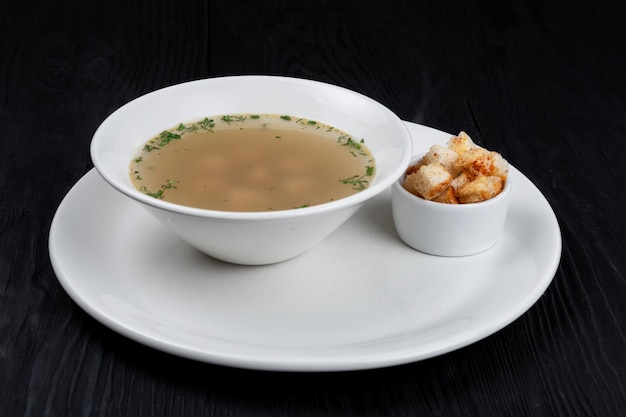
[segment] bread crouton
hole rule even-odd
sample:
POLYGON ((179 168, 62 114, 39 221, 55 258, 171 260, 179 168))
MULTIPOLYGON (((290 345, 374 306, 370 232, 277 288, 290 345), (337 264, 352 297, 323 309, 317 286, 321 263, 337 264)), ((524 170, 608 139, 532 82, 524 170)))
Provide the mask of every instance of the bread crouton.
POLYGON ((415 172, 406 176, 402 186, 410 192, 425 199, 430 200, 443 192, 449 185, 453 177, 440 163, 436 162, 428 165, 423 165, 415 172))
POLYGON ((504 181, 507 179, 509 171, 509 165, 507 161, 502 157, 502 155, 496 152, 491 152, 493 157, 493 168, 492 175, 498 176, 504 181))
POLYGON ((462 172, 451 181, 450 186, 455 190, 459 189, 461 187, 465 184, 473 180, 475 178, 466 172, 462 172))
POLYGON ((463 130, 456 136, 454 136, 447 142, 448 148, 452 150, 459 155, 460 155, 476 146, 471 138, 463 130))
POLYGON ((476 147, 466 151, 459 156, 455 164, 455 168, 460 171, 464 171, 475 177, 482 176, 490 176, 494 168, 494 158, 491 152, 481 147, 476 147))
POLYGON ((459 202, 455 194, 455 190, 452 186, 448 186, 444 191, 432 199, 432 201, 441 203, 450 204, 459 204, 459 202))
POLYGON ((507 178, 509 169, 508 163, 499 153, 487 150, 480 147, 475 147, 465 152, 459 156, 455 164, 455 168, 461 171, 467 172, 476 177, 483 175, 484 176, 497 176, 504 180, 507 178))
POLYGON ((426 165, 423 158, 420 161, 413 165, 409 166, 405 172, 406 177, 407 176, 414 173, 418 171, 421 166, 426 165))
POLYGON ((432 201, 450 204, 463 204, 484 201, 498 195, 502 190, 509 174, 509 164, 499 153, 488 150, 476 144, 472 140, 465 132, 461 131, 458 136, 451 137, 446 146, 435 144, 429 150, 418 162, 407 169, 403 185, 406 190, 419 197, 432 201))
POLYGON ((465 184, 455 191, 460 203, 466 204, 479 202, 487 200, 495 196, 501 192, 503 187, 503 182, 501 178, 497 176, 480 176, 475 179, 465 184))
POLYGON ((454 165, 459 155, 454 151, 445 146, 434 144, 429 150, 429 152, 424 155, 422 162, 426 164, 435 162, 439 162, 445 168, 454 175, 454 165))

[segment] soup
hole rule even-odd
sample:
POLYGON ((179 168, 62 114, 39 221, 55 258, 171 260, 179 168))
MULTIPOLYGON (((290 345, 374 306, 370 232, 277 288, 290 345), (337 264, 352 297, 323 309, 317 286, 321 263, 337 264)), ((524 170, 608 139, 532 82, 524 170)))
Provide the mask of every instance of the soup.
POLYGON ((262 114, 240 114, 219 116, 179 125, 162 133, 146 142, 139 155, 131 161, 130 176, 135 187, 149 196, 182 205, 219 211, 272 211, 306 207, 334 201, 362 191, 368 187, 375 174, 374 158, 361 139, 354 139, 347 133, 328 125, 312 120, 283 115, 262 114))

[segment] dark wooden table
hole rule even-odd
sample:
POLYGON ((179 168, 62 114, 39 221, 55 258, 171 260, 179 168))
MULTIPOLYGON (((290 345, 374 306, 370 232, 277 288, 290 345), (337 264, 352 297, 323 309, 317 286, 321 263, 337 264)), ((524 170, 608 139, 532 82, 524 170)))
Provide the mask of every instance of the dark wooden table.
POLYGON ((619 416, 626 410, 626 248, 624 234, 626 131, 626 37, 619 2, 557 1, 432 1, 131 1, 1 1, 0 16, 0 416, 307 416, 311 415, 372 416, 619 416), (563 249, 560 265, 548 290, 528 312, 504 329, 472 345, 432 359, 383 369, 332 373, 286 373, 245 370, 192 361, 146 347, 108 329, 79 308, 62 289, 52 269, 48 252, 48 236, 52 218, 65 193, 92 168, 88 148, 94 131, 107 115, 123 104, 147 92, 176 83, 209 77, 244 74, 288 75, 338 84, 377 99, 404 119, 448 132, 468 131, 478 142, 500 151, 541 190, 555 210, 562 231, 563 249))

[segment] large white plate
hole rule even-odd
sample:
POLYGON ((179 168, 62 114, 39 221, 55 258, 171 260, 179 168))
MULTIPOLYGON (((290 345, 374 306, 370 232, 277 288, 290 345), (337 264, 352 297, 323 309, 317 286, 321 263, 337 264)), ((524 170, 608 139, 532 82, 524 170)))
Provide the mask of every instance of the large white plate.
MULTIPOLYGON (((332 371, 377 368, 421 360, 463 347, 498 331, 528 310, 549 286, 561 258, 561 237, 557 220, 548 203, 536 187, 516 169, 512 167, 513 195, 505 230, 497 245, 483 254, 458 258, 433 257, 410 249, 398 239, 392 222, 389 191, 367 203, 356 215, 320 245, 301 256, 281 264, 245 268, 216 261, 196 251, 161 227, 142 208, 111 189, 93 169, 74 186, 60 205, 50 228, 50 254, 52 265, 64 289, 81 308, 108 327, 136 341, 171 354, 217 364, 254 369, 294 371, 332 371)), ((433 142, 444 143, 451 135, 408 122, 415 144, 415 154, 425 152, 433 142)))

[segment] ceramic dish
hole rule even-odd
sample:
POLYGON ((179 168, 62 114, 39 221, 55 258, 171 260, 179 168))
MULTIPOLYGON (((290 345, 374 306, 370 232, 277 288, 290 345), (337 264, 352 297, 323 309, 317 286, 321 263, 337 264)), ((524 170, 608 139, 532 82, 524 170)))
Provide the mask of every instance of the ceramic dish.
MULTIPOLYGON (((478 203, 464 204, 448 204, 432 201, 428 201, 409 192, 403 185, 406 175, 402 175, 391 187, 391 196, 392 214, 398 236, 408 245, 415 249, 428 254, 442 256, 464 256, 477 254, 492 247, 501 235, 506 219, 509 205, 512 186, 512 182, 510 178, 506 181, 503 189, 496 197, 478 203)), ((410 161, 410 167, 422 161, 423 155, 417 155, 410 161)))
MULTIPOLYGON (((405 171, 412 153, 411 137, 404 123, 386 107, 366 96, 338 86, 310 80, 287 77, 258 75, 208 78, 174 85, 148 93, 122 106, 105 119, 95 132, 90 147, 92 162, 102 178, 125 196, 134 200, 172 232, 193 246, 214 258, 237 264, 260 265, 280 262, 299 255, 321 242, 338 228, 368 200, 386 189, 405 171), (253 122, 244 115, 249 112, 282 116, 273 122, 259 115, 266 126, 312 132, 322 128, 317 122, 342 131, 327 135, 326 143, 336 143, 335 149, 351 158, 359 152, 342 133, 349 134, 351 142, 363 140, 374 162, 364 157, 358 171, 344 171, 348 181, 359 174, 368 185, 358 192, 348 195, 325 195, 326 203, 308 205, 304 196, 291 196, 293 207, 276 210, 244 211, 212 210, 178 204, 154 196, 156 191, 165 191, 166 184, 142 191, 132 183, 129 173, 131 161, 136 159, 149 138, 176 127, 170 134, 183 135, 178 127, 191 129, 190 122, 216 117, 212 124, 208 119, 205 127, 194 126, 205 134, 215 126, 215 132, 225 129, 221 125, 234 125, 249 132, 261 127, 247 129, 253 122), (281 120, 290 116, 305 117, 314 123, 314 127, 305 122, 281 120), (242 115, 245 120, 223 122, 221 115, 242 115)), ((286 169, 280 178, 286 182, 277 182, 262 155, 264 148, 254 149, 253 154, 245 155, 252 149, 236 146, 233 151, 229 146, 214 155, 218 160, 188 162, 200 170, 178 187, 176 179, 160 178, 181 193, 187 187, 198 194, 210 193, 219 195, 220 202, 233 202, 255 194, 265 200, 264 205, 278 204, 274 194, 289 187, 288 182, 301 180, 291 167, 286 169), (245 181, 239 174, 233 184, 227 186, 210 171, 222 163, 227 165, 231 151, 238 162, 246 160, 245 181), (265 172, 270 182, 262 186, 265 172)), ((283 145, 272 152, 284 152, 294 145, 290 133, 278 140, 271 141, 283 145)), ((310 164, 320 170, 324 164, 307 153, 297 165, 310 164)), ((155 165, 153 169, 166 175, 176 175, 164 169, 162 160, 149 163, 155 165)), ((359 187, 349 182, 341 192, 359 187)), ((180 152, 177 158, 189 159, 190 153, 180 152)), ((165 143, 152 143, 159 149, 173 139, 167 139, 165 143)), ((235 140, 241 146, 242 137, 235 140)))
MULTIPOLYGON (((227 366, 276 371, 335 371, 377 368, 423 360, 466 346, 498 331, 527 311, 547 289, 558 267, 561 251, 561 236, 556 217, 542 193, 522 174, 512 167, 515 185, 503 236, 493 248, 473 256, 454 258, 433 257, 413 250, 400 241, 393 227, 389 190, 368 202, 358 213, 320 245, 294 259, 279 264, 257 267, 236 266, 213 260, 181 241, 147 216, 134 203, 119 196, 92 170, 73 187, 61 204, 52 223, 49 242, 52 265, 63 288, 81 308, 108 327, 140 343, 179 356, 227 366)), ((451 135, 408 122, 416 153, 425 151, 433 142, 444 143, 451 135)))

